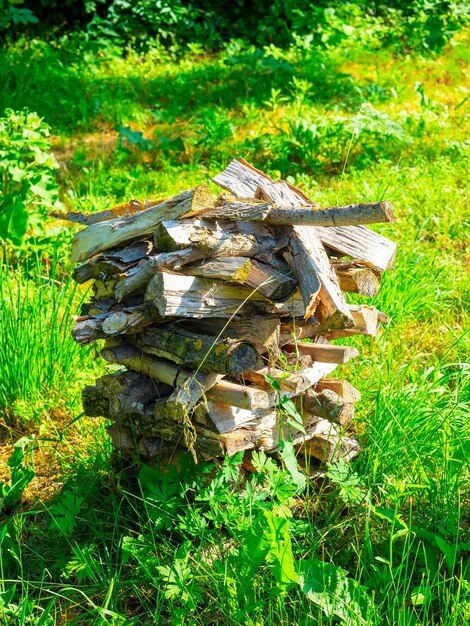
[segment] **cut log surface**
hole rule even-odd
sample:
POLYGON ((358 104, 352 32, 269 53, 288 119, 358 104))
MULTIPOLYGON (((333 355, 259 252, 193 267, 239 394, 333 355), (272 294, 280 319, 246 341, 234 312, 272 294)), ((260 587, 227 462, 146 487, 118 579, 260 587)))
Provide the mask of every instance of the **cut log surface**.
POLYGON ((244 257, 232 257, 228 256, 211 260, 207 260, 191 265, 186 266, 181 270, 183 274, 202 277, 209 279, 218 279, 239 284, 244 284, 254 289, 269 299, 276 301, 285 301, 293 295, 297 287, 297 281, 291 277, 292 272, 286 263, 283 273, 266 263, 244 257))
POLYGON ((291 392, 295 394, 301 393, 314 385, 326 375, 330 373, 336 368, 336 364, 330 363, 314 363, 309 366, 303 368, 298 372, 288 372, 272 367, 261 367, 251 371, 245 372, 241 378, 245 381, 249 381, 260 387, 272 388, 266 377, 267 376, 275 380, 279 384, 282 391, 291 392))
POLYGON ((213 317, 223 317, 230 318, 239 314, 255 313, 274 314, 288 316, 297 312, 304 312, 300 302, 294 300, 283 303, 271 302, 257 291, 247 287, 216 280, 208 281, 203 278, 160 272, 153 277, 148 284, 145 299, 154 306, 162 317, 184 317, 188 318, 213 317))
POLYGON ((216 338, 206 335, 197 334, 173 325, 169 327, 154 327, 146 329, 143 333, 136 337, 135 345, 145 352, 174 361, 179 364, 184 364, 187 368, 230 375, 238 375, 245 371, 254 367, 258 359, 258 354, 255 348, 250 342, 236 339, 216 338))
POLYGON ((190 247, 194 247, 209 256, 237 256, 252 257, 267 251, 271 251, 277 247, 278 243, 272 231, 264 225, 239 222, 225 222, 213 223, 201 220, 169 220, 160 222, 155 231, 155 245, 158 250, 169 252, 190 247))
POLYGON ((200 186, 192 190, 186 191, 155 206, 125 217, 120 217, 107 221, 95 223, 76 234, 72 244, 72 260, 76 262, 83 261, 98 253, 111 249, 135 238, 152 234, 157 224, 163 220, 174 219, 188 213, 195 214, 213 203, 211 194, 206 186, 200 186))
POLYGON ((209 400, 207 400, 196 407, 195 412, 195 420, 201 423, 205 423, 209 422, 214 424, 218 432, 222 434, 233 431, 241 427, 256 427, 259 421, 267 416, 272 415, 272 409, 259 409, 255 411, 244 409, 226 404, 219 403, 209 400))

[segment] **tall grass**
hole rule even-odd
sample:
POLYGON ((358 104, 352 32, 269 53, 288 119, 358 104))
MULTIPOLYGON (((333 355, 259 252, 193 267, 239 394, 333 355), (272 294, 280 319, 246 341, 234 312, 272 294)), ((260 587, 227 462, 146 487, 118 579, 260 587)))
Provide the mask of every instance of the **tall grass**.
POLYGON ((66 398, 76 391, 75 381, 90 360, 89 351, 77 345, 71 335, 71 316, 77 312, 81 297, 71 279, 59 277, 56 261, 50 269, 44 268, 38 260, 30 269, 13 268, 4 262, 0 267, 0 411, 9 426, 14 419, 15 405, 24 401, 31 407, 54 397, 66 398))

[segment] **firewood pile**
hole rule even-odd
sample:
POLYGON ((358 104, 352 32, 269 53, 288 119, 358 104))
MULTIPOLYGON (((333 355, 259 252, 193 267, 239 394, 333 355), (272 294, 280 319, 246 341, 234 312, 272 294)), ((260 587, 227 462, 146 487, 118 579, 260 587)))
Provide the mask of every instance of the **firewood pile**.
POLYGON ((70 212, 59 217, 88 226, 76 234, 72 246, 75 279, 79 284, 92 280, 93 295, 76 320, 72 335, 82 345, 105 339, 101 355, 106 362, 122 366, 82 391, 85 414, 110 418, 113 423, 107 428, 115 447, 126 454, 152 462, 183 447, 199 458, 210 458, 258 448, 275 454, 280 440, 292 440, 300 454, 323 463, 341 456, 351 458, 360 450, 351 421, 359 392, 345 380, 330 376, 337 367, 358 355, 357 348, 330 342, 355 335, 374 336, 387 317, 372 306, 347 304, 343 291, 375 296, 383 273, 393 262, 396 244, 363 225, 393 220, 390 204, 382 202, 322 209, 289 183, 276 182, 241 159, 233 161, 212 181, 224 190, 216 198, 205 184, 163 201, 133 202, 110 210, 87 214, 70 212))

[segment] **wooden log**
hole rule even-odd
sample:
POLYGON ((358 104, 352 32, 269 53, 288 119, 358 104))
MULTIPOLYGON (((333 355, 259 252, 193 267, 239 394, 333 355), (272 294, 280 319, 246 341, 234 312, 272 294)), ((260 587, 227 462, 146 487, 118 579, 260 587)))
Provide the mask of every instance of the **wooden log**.
POLYGON ((335 378, 323 378, 317 381, 313 389, 316 392, 321 392, 325 390, 331 391, 339 395, 344 402, 351 403, 358 402, 361 398, 361 392, 358 390, 346 380, 335 378))
POLYGON ((101 416, 121 421, 129 416, 144 416, 148 409, 154 411, 153 407, 156 401, 170 395, 173 388, 134 371, 125 371, 107 375, 98 379, 95 385, 85 387, 82 392, 82 402, 85 414, 94 417, 101 416))
POLYGON ((257 351, 261 354, 268 353, 271 360, 275 360, 279 354, 280 322, 278 317, 254 316, 244 320, 229 320, 222 318, 178 320, 177 325, 197 333, 203 333, 216 337, 236 339, 244 339, 254 345, 257 351))
POLYGON ((319 393, 310 389, 308 391, 294 398, 294 402, 301 414, 313 416, 333 422, 343 426, 350 424, 354 415, 354 404, 344 401, 338 394, 326 388, 319 393))
POLYGON ((224 317, 229 318, 238 314, 245 315, 256 312, 270 315, 289 316, 298 312, 303 312, 302 303, 294 300, 281 303, 268 301, 262 294, 247 287, 214 280, 209 282, 201 278, 165 272, 160 272, 149 281, 145 296, 146 301, 154 306, 162 317, 184 317, 188 318, 213 317, 224 317))
POLYGON ((359 353, 357 348, 350 346, 346 346, 326 344, 301 342, 289 342, 282 347, 287 352, 305 354, 311 357, 313 361, 325 363, 332 363, 339 364, 346 363, 353 358, 357 357, 359 353))
POLYGON ((368 267, 365 263, 358 261, 349 261, 338 259, 330 258, 331 263, 338 279, 341 290, 368 296, 372 297, 377 295, 380 285, 380 273, 368 267))
MULTIPOLYGON (((259 198, 266 200, 272 199, 278 204, 294 206, 298 203, 318 207, 303 192, 283 181, 276 183, 261 171, 256 169, 241 158, 239 161, 233 160, 224 171, 213 178, 215 183, 242 199, 259 198)), ((363 226, 337 226, 325 227, 317 226, 315 230, 319 239, 326 245, 340 253, 355 259, 362 259, 380 272, 391 267, 395 256, 396 244, 383 236, 363 226)))
POLYGON ((323 463, 331 462, 340 458, 349 460, 356 456, 360 450, 360 446, 356 439, 352 437, 342 436, 334 425, 326 420, 320 420, 316 425, 315 430, 310 438, 304 442, 304 447, 308 454, 318 459, 323 463))
MULTIPOLYGON (((294 205, 279 206, 273 202, 256 203, 235 201, 211 208, 202 213, 204 220, 246 221, 261 222, 274 225, 281 225, 320 226, 324 227, 343 226, 388 222, 394 221, 393 211, 389 202, 383 202, 365 203, 342 206, 335 206, 321 209, 316 206, 301 206, 300 197, 294 205)), ((263 188, 264 181, 259 185, 263 188)), ((267 196, 270 192, 265 189, 267 196)))
POLYGON ((67 212, 53 211, 48 212, 48 216, 75 223, 88 226, 99 222, 106 221, 120 217, 126 217, 152 207, 164 201, 162 200, 147 200, 141 201, 133 199, 128 203, 119 205, 113 208, 97 212, 83 212, 69 211, 67 212))
POLYGON ((174 270, 180 269, 184 264, 196 261, 203 257, 203 253, 197 249, 191 248, 187 248, 178 251, 156 254, 141 260, 137 265, 127 272, 117 283, 115 289, 115 295, 118 302, 136 292, 145 290, 150 279, 158 272, 163 269, 174 270))
POLYGON ((187 368, 230 375, 238 375, 256 365, 258 354, 254 346, 248 341, 224 338, 216 338, 212 336, 197 334, 173 325, 166 327, 159 327, 155 326, 147 329, 135 338, 135 345, 145 352, 174 361, 178 364, 184 364, 187 368))
POLYGON ((195 264, 185 266, 181 271, 185 275, 197 276, 209 279, 218 279, 239 284, 244 284, 256 290, 269 299, 276 301, 285 301, 293 295, 297 287, 297 281, 291 277, 292 272, 286 263, 283 274, 268 264, 245 257, 233 257, 227 256, 215 259, 205 260, 195 264))
POLYGON ((109 336, 140 332, 142 329, 158 320, 158 316, 151 307, 140 306, 133 309, 117 311, 111 313, 104 318, 102 324, 102 329, 105 336, 109 336))
POLYGON ((384 321, 388 320, 387 316, 380 312, 374 307, 367 305, 349 305, 349 309, 354 321, 354 328, 340 329, 331 330, 327 326, 316 323, 306 323, 304 319, 300 318, 295 319, 295 322, 282 322, 280 332, 280 345, 284 345, 292 341, 293 335, 298 340, 308 338, 313 338, 322 335, 329 339, 333 339, 361 334, 371 336, 375 336, 379 329, 379 321, 384 321))
POLYGON ((168 220, 160 222, 155 231, 155 247, 159 250, 169 252, 190 247, 195 247, 207 256, 236 256, 253 257, 265 251, 270 251, 276 248, 278 243, 272 231, 264 225, 236 222, 235 223, 225 222, 213 223, 201 220, 168 220))
POLYGON ((95 223, 76 234, 72 244, 72 261, 76 262, 83 261, 98 253, 108 250, 138 237, 142 237, 153 233, 157 224, 163 220, 175 219, 184 214, 196 214, 213 202, 211 194, 206 186, 199 186, 192 190, 186 191, 155 206, 123 218, 119 217, 108 221, 95 223))
POLYGON ((242 380, 251 382, 262 388, 271 388, 271 384, 267 381, 266 376, 273 378, 279 384, 282 391, 290 392, 296 395, 305 391, 335 369, 336 364, 328 363, 313 363, 311 366, 305 367, 296 372, 290 372, 271 367, 261 367, 251 371, 245 372, 241 377, 242 380))
POLYGON ((195 409, 194 414, 194 418, 198 423, 210 424, 214 425, 219 433, 223 434, 234 430, 241 427, 256 427, 260 420, 273 413, 273 409, 259 409, 254 411, 225 404, 218 403, 211 400, 207 400, 200 403, 195 409))
POLYGON ((286 259, 294 270, 305 307, 305 320, 315 313, 315 317, 322 323, 328 324, 328 328, 345 328, 353 326, 353 321, 343 294, 340 289, 334 272, 324 249, 317 237, 313 229, 302 226, 294 226, 289 233, 289 250, 286 254, 286 259))
POLYGON ((72 336, 76 342, 84 346, 88 345, 106 336, 102 328, 102 319, 96 318, 90 318, 85 316, 78 319, 72 329, 72 336))
POLYGON ((118 248, 93 257, 86 262, 75 267, 72 277, 79 283, 82 284, 93 278, 104 280, 114 275, 127 271, 140 260, 150 253, 153 247, 153 242, 148 240, 139 240, 128 245, 122 248, 118 248))
MULTIPOLYGON (((105 347, 101 352, 102 358, 108 362, 120 364, 147 375, 160 381, 176 387, 181 384, 191 376, 191 372, 165 360, 147 355, 130 345, 122 344, 105 347)), ((263 408, 268 408, 275 405, 277 398, 276 394, 253 386, 247 387, 225 380, 219 380, 207 393, 207 398, 223 404, 228 404, 242 408, 252 410, 263 408)))

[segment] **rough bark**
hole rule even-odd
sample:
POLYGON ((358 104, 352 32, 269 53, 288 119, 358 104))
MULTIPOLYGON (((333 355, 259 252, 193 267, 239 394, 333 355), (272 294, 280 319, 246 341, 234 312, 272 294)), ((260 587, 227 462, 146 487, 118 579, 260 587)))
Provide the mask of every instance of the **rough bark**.
POLYGON ((315 385, 313 390, 316 392, 321 392, 325 390, 331 391, 339 395, 344 402, 351 403, 358 402, 361 398, 361 393, 352 385, 346 380, 335 378, 321 378, 315 385))
POLYGON ((309 390, 298 397, 294 398, 294 402, 302 415, 306 414, 327 420, 334 423, 344 426, 350 424, 354 415, 354 405, 346 401, 333 391, 326 389, 319 392, 309 390))
POLYGON ((341 290, 346 292, 357 293, 372 297, 377 295, 380 285, 381 274, 368 267, 365 263, 358 261, 347 261, 339 259, 330 259, 332 266, 335 271, 341 290))
POLYGON ((248 341, 224 338, 217 338, 201 334, 197 334, 173 325, 168 327, 153 327, 147 329, 135 338, 135 345, 145 352, 161 357, 166 358, 179 364, 184 364, 187 368, 230 375, 238 375, 245 371, 254 367, 258 358, 258 354, 254 346, 248 341))
POLYGON ((359 353, 356 347, 348 346, 344 346, 327 344, 300 342, 289 342, 282 347, 287 352, 304 354, 309 356, 316 362, 341 364, 346 363, 353 358, 357 357, 359 353))

